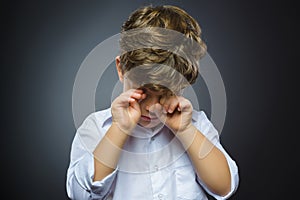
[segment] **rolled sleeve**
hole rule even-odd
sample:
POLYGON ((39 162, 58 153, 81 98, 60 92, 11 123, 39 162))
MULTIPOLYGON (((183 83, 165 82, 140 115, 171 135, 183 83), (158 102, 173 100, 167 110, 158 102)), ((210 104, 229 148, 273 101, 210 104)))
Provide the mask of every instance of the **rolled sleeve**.
POLYGON ((209 139, 211 143, 215 145, 224 155, 227 161, 229 168, 231 176, 231 189, 229 193, 227 195, 223 196, 217 195, 210 191, 208 187, 204 185, 204 184, 200 179, 198 176, 197 179, 199 183, 205 190, 205 191, 216 199, 220 200, 227 199, 237 190, 239 182, 238 168, 235 161, 233 160, 223 147, 220 142, 219 136, 218 132, 210 121, 207 117, 204 112, 199 112, 196 124, 197 128, 205 135, 207 139, 209 139))
POLYGON ((117 173, 117 170, 115 170, 110 174, 100 181, 94 181, 93 183, 94 169, 94 160, 92 155, 88 153, 83 156, 83 157, 74 167, 74 176, 71 182, 69 190, 70 191, 70 195, 69 196, 73 199, 104 199, 109 193, 111 189, 117 173))
POLYGON ((66 186, 67 192, 69 198, 78 200, 95 199, 106 199, 106 197, 110 192, 114 182, 117 173, 117 169, 108 175, 102 180, 93 182, 94 172, 94 158, 93 151, 99 142, 103 137, 106 131, 107 130, 101 127, 102 121, 96 118, 95 113, 91 113, 84 121, 82 125, 78 128, 73 141, 72 144, 70 156, 70 163, 67 172, 67 182, 66 186))
POLYGON ((224 196, 221 196, 214 193, 210 191, 208 187, 201 182, 197 176, 198 181, 208 194, 214 197, 215 199, 220 200, 228 199, 230 197, 234 194, 238 187, 239 181, 238 168, 235 161, 233 160, 223 148, 220 144, 216 144, 216 147, 222 151, 226 158, 229 168, 231 176, 231 189, 229 193, 224 196))

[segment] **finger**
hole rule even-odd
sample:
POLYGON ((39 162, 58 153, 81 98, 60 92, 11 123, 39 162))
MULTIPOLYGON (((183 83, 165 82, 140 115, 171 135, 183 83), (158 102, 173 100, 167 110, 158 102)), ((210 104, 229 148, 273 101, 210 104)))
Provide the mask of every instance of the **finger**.
POLYGON ((168 105, 166 103, 167 99, 166 96, 164 96, 160 98, 160 102, 159 102, 162 106, 163 104, 163 108, 162 112, 166 114, 168 109, 168 105))
POLYGON ((144 93, 143 90, 139 89, 130 89, 126 91, 122 94, 129 95, 130 95, 134 93, 140 94, 144 93))
POLYGON ((161 104, 157 103, 155 104, 151 106, 150 105, 149 111, 151 116, 151 113, 155 114, 156 118, 157 116, 161 122, 164 122, 166 118, 166 114, 163 112, 163 108, 161 104))
POLYGON ((127 91, 122 94, 124 98, 126 98, 130 101, 128 102, 132 102, 134 100, 132 99, 139 100, 145 98, 145 93, 144 95, 143 90, 139 90, 131 89, 127 91))
POLYGON ((145 94, 147 93, 142 93, 141 96, 142 94, 141 99, 145 99, 147 95, 145 94))
POLYGON ((134 92, 142 94, 143 92, 144 94, 144 90, 140 89, 131 89, 135 91, 134 92))
POLYGON ((167 113, 168 113, 172 114, 177 107, 178 107, 179 103, 179 102, 176 96, 170 96, 167 98, 166 99, 163 105, 163 106, 166 112, 167 113))
POLYGON ((129 91, 122 93, 116 100, 115 102, 117 102, 121 105, 126 107, 130 105, 129 104, 134 102, 137 101, 143 97, 143 95, 138 93, 136 93, 133 91, 129 91))
POLYGON ((142 99, 143 95, 139 93, 132 93, 130 96, 130 98, 133 98, 137 100, 142 99))
POLYGON ((182 97, 180 98, 179 99, 179 103, 178 107, 179 111, 185 112, 186 111, 191 111, 193 109, 192 105, 190 101, 182 97))
POLYGON ((132 102, 131 101, 130 106, 135 110, 140 111, 140 106, 136 100, 132 102))
POLYGON ((160 98, 159 103, 162 105, 164 105, 166 101, 167 97, 166 99, 166 95, 164 95, 160 98))
POLYGON ((172 98, 172 100, 170 102, 168 110, 168 113, 172 114, 179 105, 179 102, 177 98, 172 98))

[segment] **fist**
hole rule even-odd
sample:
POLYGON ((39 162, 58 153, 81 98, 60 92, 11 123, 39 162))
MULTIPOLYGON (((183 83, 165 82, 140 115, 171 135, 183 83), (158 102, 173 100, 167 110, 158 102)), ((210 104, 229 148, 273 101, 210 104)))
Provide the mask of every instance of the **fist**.
POLYGON ((165 123, 166 126, 172 130, 174 134, 176 134, 185 130, 191 126, 192 124, 192 114, 193 108, 191 102, 185 98, 181 96, 168 96, 170 97, 165 97, 161 98, 159 103, 154 104, 150 109, 150 112, 155 113, 155 114, 161 121, 165 123))
POLYGON ((124 92, 113 101, 112 104, 111 108, 113 123, 116 123, 120 129, 124 132, 128 134, 130 134, 137 124, 141 116, 141 111, 138 101, 143 100, 146 96, 143 91, 144 90, 135 89, 131 89, 124 92))

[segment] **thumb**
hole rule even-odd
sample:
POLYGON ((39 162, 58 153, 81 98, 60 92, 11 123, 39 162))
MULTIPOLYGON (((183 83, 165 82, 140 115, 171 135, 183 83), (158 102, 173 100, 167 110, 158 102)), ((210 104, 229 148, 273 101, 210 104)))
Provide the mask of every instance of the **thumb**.
POLYGON ((138 111, 140 111, 140 106, 136 100, 130 103, 130 104, 132 108, 138 111))
POLYGON ((150 115, 154 115, 159 118, 160 121, 164 123, 166 120, 166 115, 163 111, 163 106, 161 104, 157 103, 149 107, 149 109, 150 115))

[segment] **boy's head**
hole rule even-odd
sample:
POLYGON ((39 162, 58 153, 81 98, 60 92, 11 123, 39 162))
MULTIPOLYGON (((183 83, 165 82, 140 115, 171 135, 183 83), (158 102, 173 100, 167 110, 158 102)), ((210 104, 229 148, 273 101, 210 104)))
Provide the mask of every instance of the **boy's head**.
POLYGON ((117 61, 119 76, 124 76, 135 82, 139 86, 146 86, 156 90, 169 90, 176 93, 189 85, 194 83, 198 75, 199 67, 199 59, 206 53, 206 46, 201 38, 201 30, 196 20, 183 10, 177 7, 167 5, 154 7, 148 6, 140 8, 134 11, 124 23, 122 27, 120 43, 121 54, 117 61))

